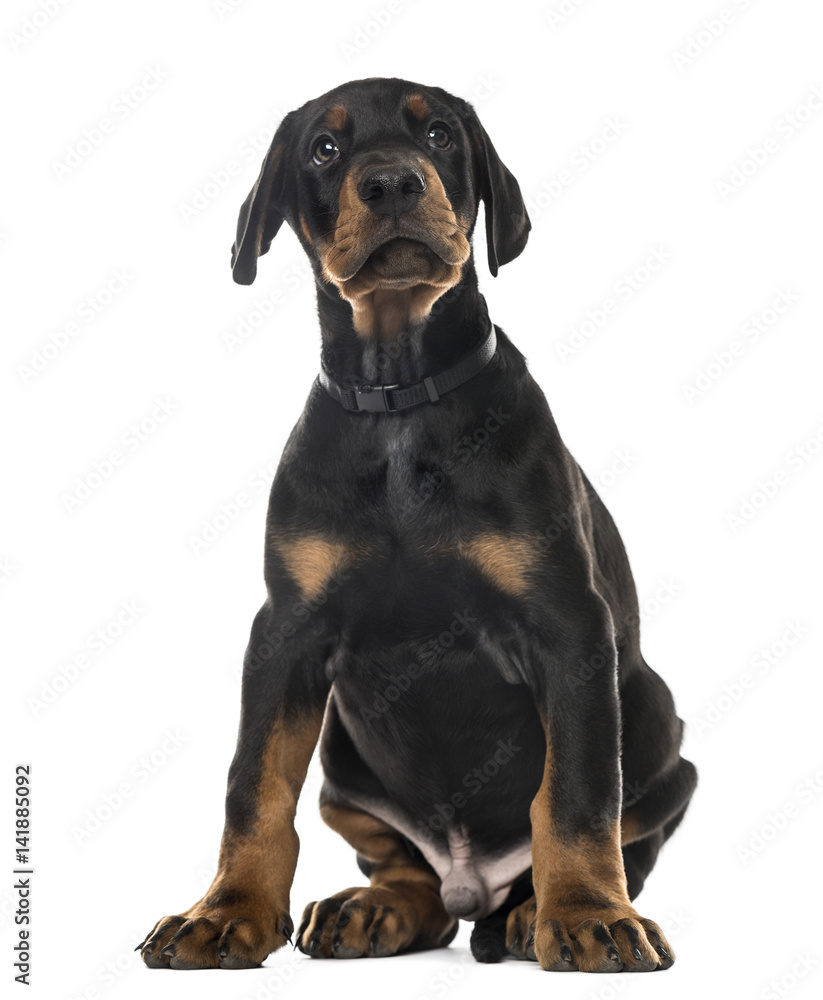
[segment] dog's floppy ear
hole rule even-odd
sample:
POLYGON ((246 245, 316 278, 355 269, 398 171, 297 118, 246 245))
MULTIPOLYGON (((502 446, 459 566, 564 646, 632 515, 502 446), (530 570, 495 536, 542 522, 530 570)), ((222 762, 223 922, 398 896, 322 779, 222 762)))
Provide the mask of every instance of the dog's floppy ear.
POLYGON ((294 113, 292 111, 280 124, 264 159, 258 179, 241 207, 238 219, 236 239, 232 247, 231 264, 235 282, 248 285, 254 282, 257 272, 257 258, 269 250, 271 243, 285 220, 286 202, 286 181, 288 173, 287 158, 294 113))
POLYGON ((497 276, 499 267, 515 259, 524 250, 531 225, 518 181, 502 162, 472 106, 464 101, 465 122, 471 137, 479 186, 479 194, 485 205, 485 219, 489 269, 493 276, 497 276))

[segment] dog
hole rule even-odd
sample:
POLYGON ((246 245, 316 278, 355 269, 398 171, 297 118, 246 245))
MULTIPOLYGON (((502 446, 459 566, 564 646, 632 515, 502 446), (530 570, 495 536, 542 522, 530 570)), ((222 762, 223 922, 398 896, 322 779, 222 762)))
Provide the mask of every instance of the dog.
POLYGON ((231 262, 235 281, 248 285, 284 221, 293 229, 313 267, 322 340, 321 371, 285 447, 272 487, 266 525, 266 602, 254 620, 244 663, 240 736, 230 769, 218 873, 204 898, 183 913, 162 918, 138 948, 151 969, 250 968, 292 939, 290 892, 299 852, 294 810, 317 743, 325 777, 319 802, 323 820, 352 846, 369 886, 346 889, 305 907, 295 946, 314 958, 381 957, 448 945, 462 920, 473 921, 471 952, 482 963, 509 955, 554 971, 616 972, 667 969, 675 956, 661 929, 632 906, 665 841, 680 823, 696 784, 696 769, 679 754, 683 728, 669 690, 640 654, 638 600, 624 547, 610 515, 561 439, 546 401, 515 345, 490 319, 477 279, 471 241, 480 203, 484 204, 486 252, 492 276, 524 250, 531 224, 517 180, 502 162, 471 104, 438 89, 397 79, 374 78, 345 84, 289 113, 277 129, 256 183, 241 208, 231 262))

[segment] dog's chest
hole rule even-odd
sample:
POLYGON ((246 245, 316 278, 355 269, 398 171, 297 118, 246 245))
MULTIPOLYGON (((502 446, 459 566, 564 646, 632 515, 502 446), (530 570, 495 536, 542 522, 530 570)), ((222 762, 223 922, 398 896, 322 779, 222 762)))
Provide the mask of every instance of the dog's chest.
POLYGON ((442 512, 446 498, 442 490, 448 476, 448 464, 445 460, 445 450, 442 443, 422 440, 412 427, 405 426, 396 430, 392 430, 376 439, 371 453, 373 465, 379 470, 377 478, 382 478, 383 512, 391 520, 395 530, 402 529, 404 525, 413 523, 415 514, 425 512, 430 517, 442 512))
POLYGON ((345 472, 346 482, 342 493, 351 499, 352 516, 343 529, 358 533, 363 540, 390 541, 413 553, 438 545, 445 549, 485 532, 502 530, 504 526, 528 516, 527 507, 519 502, 523 494, 513 486, 511 469, 504 477, 497 452, 501 443, 486 428, 429 421, 391 424, 369 429, 357 442, 345 472))
POLYGON ((449 625, 453 614, 468 608, 480 609, 491 626, 501 610, 524 621, 536 577, 544 570, 545 550, 529 517, 526 499, 530 494, 505 473, 484 435, 464 435, 465 426, 440 426, 436 421, 388 422, 357 427, 338 454, 343 460, 328 464, 328 452, 313 453, 308 476, 295 469, 298 487, 276 496, 274 543, 279 546, 288 570, 305 593, 320 592, 329 580, 346 580, 333 602, 347 625, 366 624, 381 634, 392 628, 400 638, 405 625, 437 634, 449 625))

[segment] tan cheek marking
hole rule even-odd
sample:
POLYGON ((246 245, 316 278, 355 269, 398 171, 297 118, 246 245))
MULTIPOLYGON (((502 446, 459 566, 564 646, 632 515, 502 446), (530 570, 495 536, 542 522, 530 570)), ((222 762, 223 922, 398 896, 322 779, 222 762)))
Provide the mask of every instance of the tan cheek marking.
POLYGON ((407 100, 406 104, 407 108, 416 119, 422 120, 430 114, 430 106, 424 97, 419 94, 412 94, 407 100))
POLYGON ((290 576, 294 579, 306 597, 316 596, 321 593, 328 582, 337 571, 356 560, 356 552, 351 546, 341 543, 331 542, 320 536, 305 536, 301 538, 282 540, 275 543, 278 551, 290 576))
POLYGON ((313 241, 306 218, 302 211, 300 214, 300 223, 302 231, 306 239, 310 245, 313 245, 313 241))
POLYGON ((341 131, 345 128, 348 118, 346 108, 341 104, 336 104, 331 107, 325 115, 324 122, 329 129, 337 131, 341 131))
POLYGON ((426 194, 421 203, 419 211, 425 224, 442 233, 444 229, 444 221, 448 220, 448 228, 453 229, 448 238, 448 256, 444 258, 450 263, 462 265, 467 261, 471 251, 469 242, 465 235, 466 223, 454 211, 439 174, 432 164, 426 160, 421 160, 420 165, 426 184, 426 194))
POLYGON ((531 540, 524 540, 500 533, 487 532, 459 545, 461 553, 476 565, 480 571, 502 590, 520 596, 529 590, 529 572, 535 560, 535 549, 531 540))
POLYGON ((334 235, 319 241, 321 261, 325 278, 340 288, 347 280, 346 267, 348 254, 353 248, 362 228, 374 222, 372 213, 359 197, 355 179, 349 171, 343 180, 338 200, 338 215, 334 235))
POLYGON ((359 196, 357 189, 357 181, 350 170, 344 178, 339 197, 339 213, 342 218, 338 220, 338 224, 342 222, 347 223, 369 218, 371 214, 369 209, 363 203, 359 196))

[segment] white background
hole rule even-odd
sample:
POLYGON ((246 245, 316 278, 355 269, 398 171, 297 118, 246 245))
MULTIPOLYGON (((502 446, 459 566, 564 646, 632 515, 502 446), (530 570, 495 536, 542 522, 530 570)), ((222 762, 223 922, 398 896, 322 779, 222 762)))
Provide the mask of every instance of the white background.
MULTIPOLYGON (((814 0, 668 4, 643 0, 493 5, 403 0, 374 22, 388 2, 240 3, 72 0, 46 19, 35 0, 13 0, 3 10, 2 405, 3 469, 0 592, 6 678, 0 832, 1 988, 20 991, 12 981, 13 770, 23 760, 34 767, 33 997, 70 998, 324 996, 351 989, 406 999, 479 995, 693 997, 696 991, 760 997, 820 995, 819 849, 823 783, 819 667, 821 427, 821 187, 823 142, 821 12, 814 0), (347 79, 395 74, 470 98, 529 202, 534 227, 526 251, 494 280, 478 262, 491 313, 527 356, 571 450, 597 483, 624 536, 645 610, 645 657, 668 680, 688 729, 684 753, 698 765, 701 783, 683 827, 666 848, 637 906, 667 929, 680 961, 660 976, 552 977, 526 962, 479 967, 468 957, 468 924, 450 950, 380 962, 316 962, 281 951, 256 971, 191 975, 146 971, 130 950, 160 916, 184 909, 202 894, 214 870, 239 709, 239 668, 252 617, 261 603, 265 498, 276 461, 318 369, 319 345, 311 282, 295 236, 282 230, 251 289, 233 285, 228 264, 237 210, 256 177, 271 131, 285 112, 347 79), (243 344, 230 351, 224 338, 279 288, 285 298, 243 344), (70 512, 66 500, 115 448, 125 460, 70 512), (620 308, 564 357, 558 346, 610 297, 620 308), (198 555, 191 544, 241 492, 250 502, 198 555), (796 302, 780 317, 765 311, 781 290, 796 302), (152 432, 132 451, 129 427, 144 420, 152 432), (653 273, 641 269, 653 248, 669 259, 653 273), (110 297, 112 271, 126 272, 126 289, 110 297), (761 314, 765 331, 755 342, 743 330, 761 314), (629 298, 615 287, 628 273, 638 286, 629 298), (109 640, 98 653, 88 644, 101 627, 109 640), (685 394, 711 364, 705 391, 685 394), (172 413, 152 425, 157 399, 172 413), (724 356, 736 339, 745 353, 724 356), (156 89, 139 90, 150 71, 156 89)), ((361 881, 351 849, 321 823, 315 806, 320 777, 313 762, 297 822, 303 847, 291 901, 296 922, 305 903, 361 881)))

